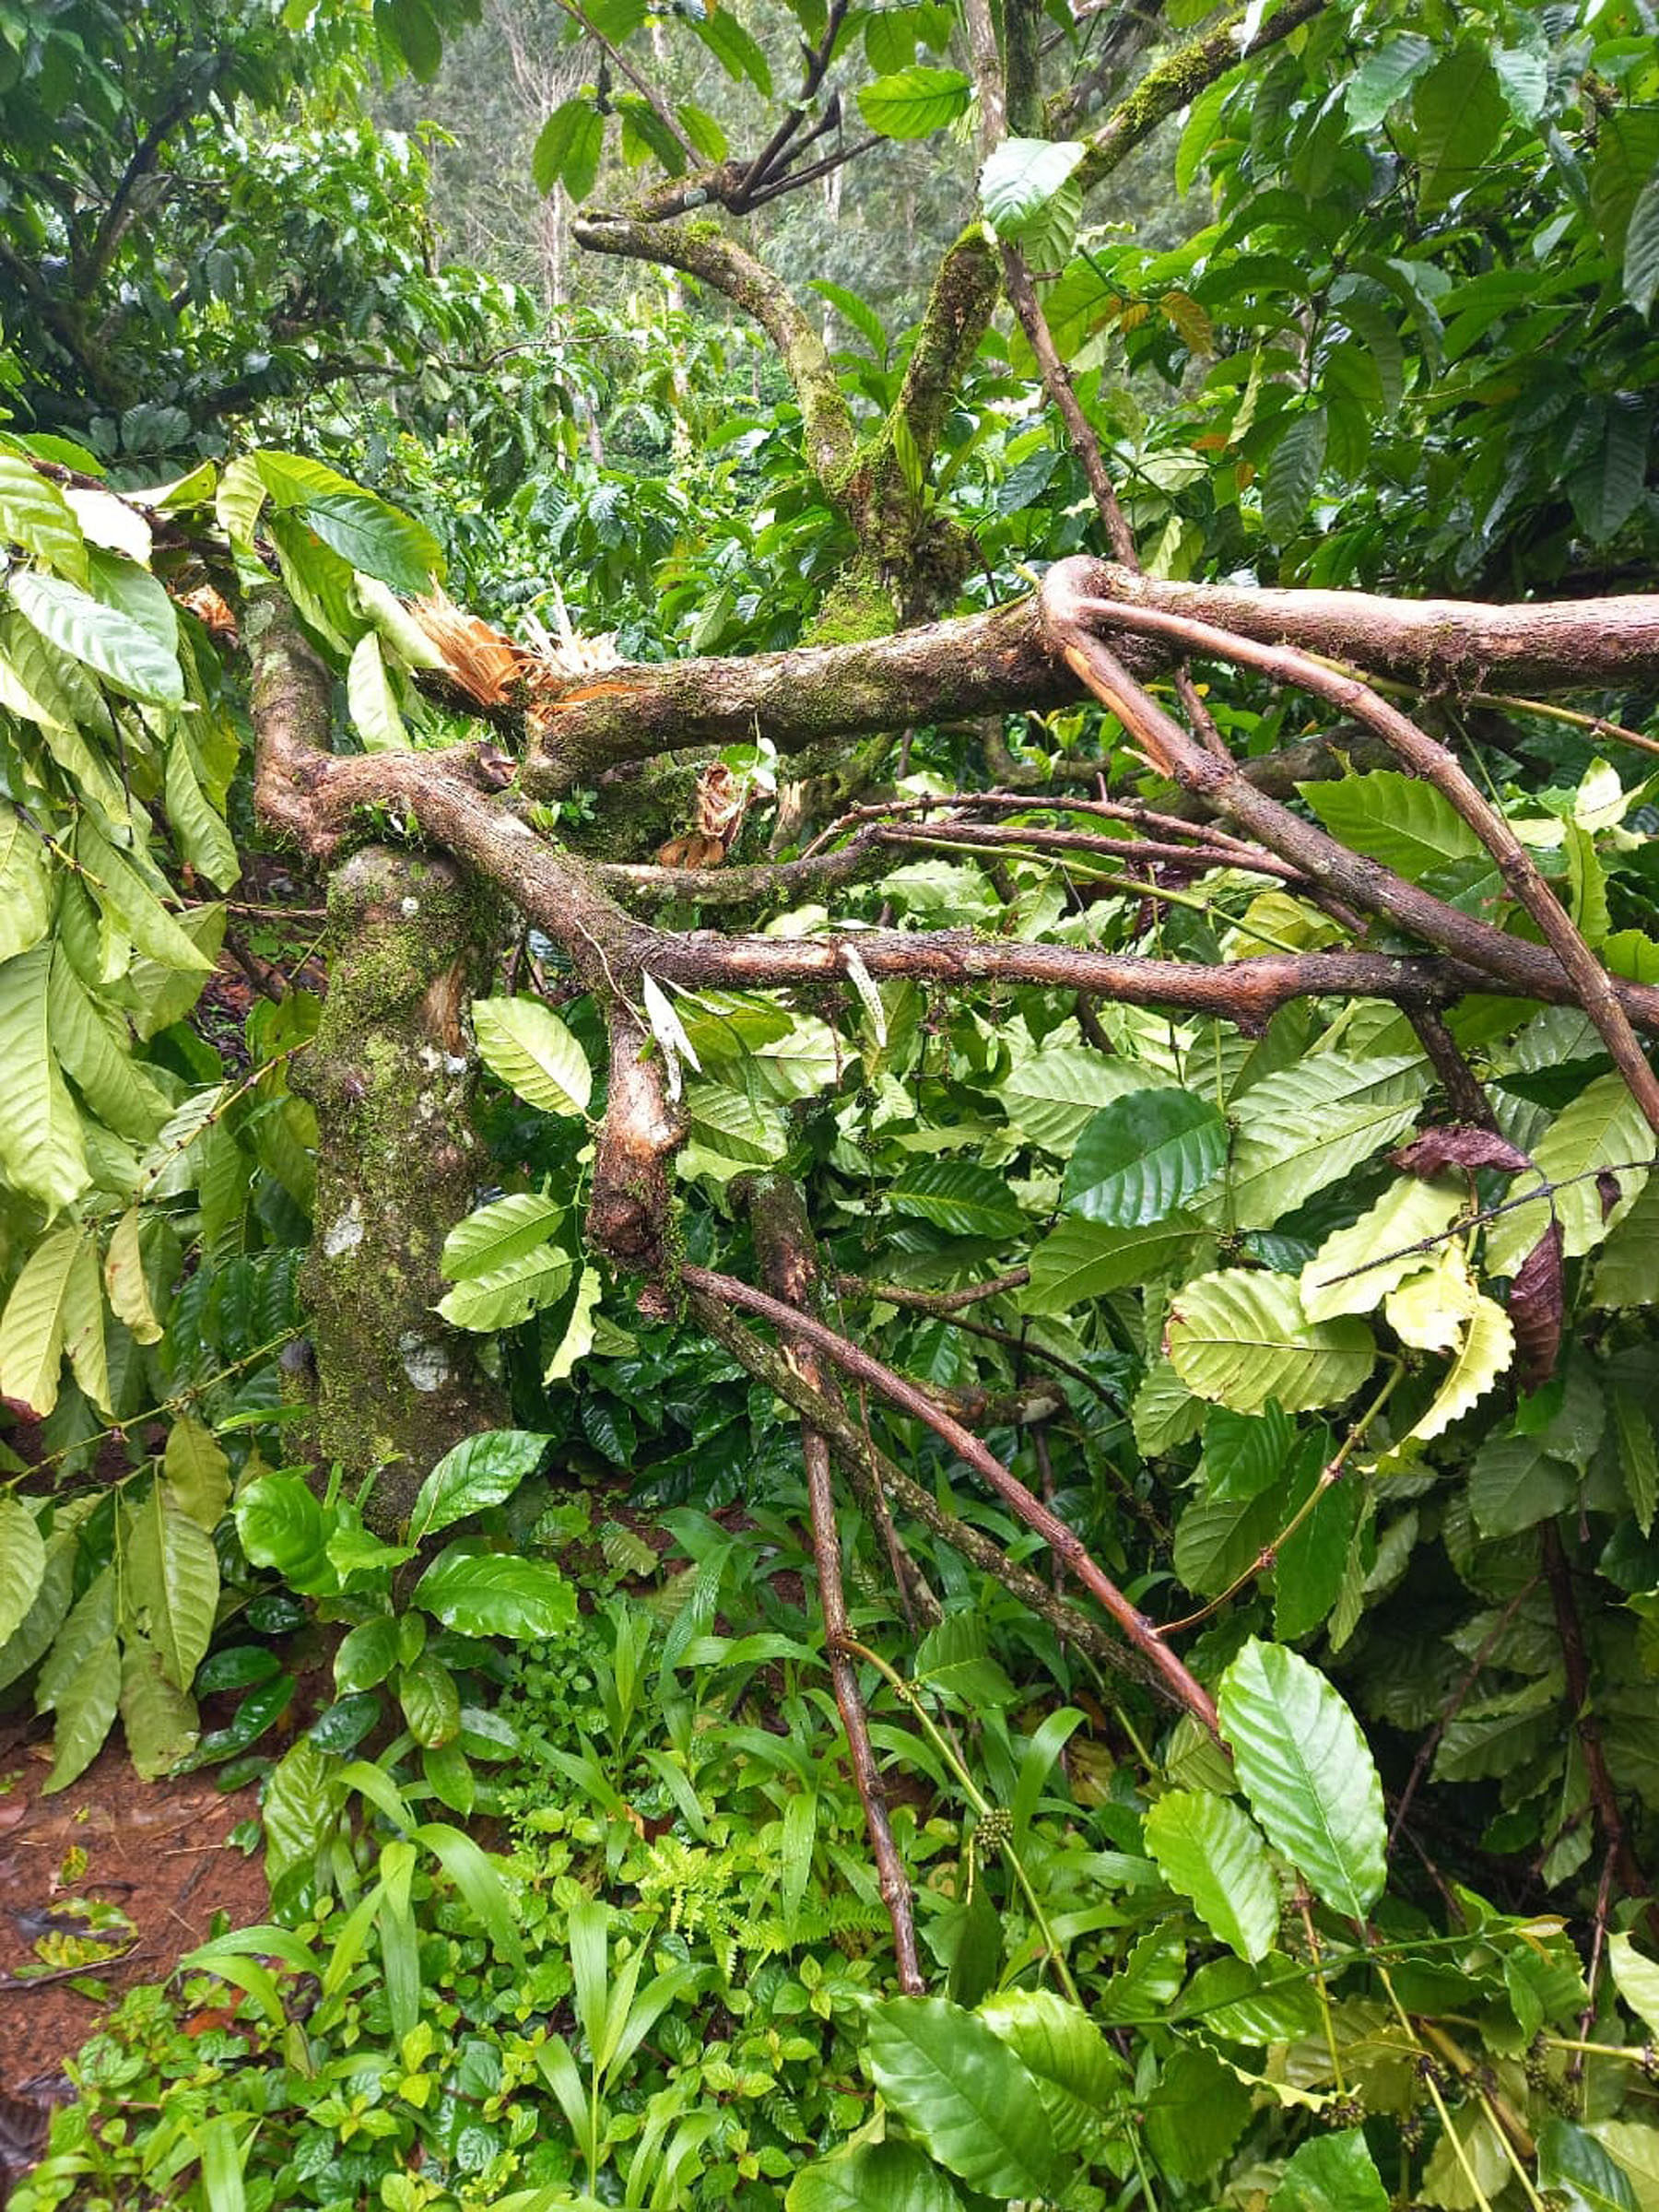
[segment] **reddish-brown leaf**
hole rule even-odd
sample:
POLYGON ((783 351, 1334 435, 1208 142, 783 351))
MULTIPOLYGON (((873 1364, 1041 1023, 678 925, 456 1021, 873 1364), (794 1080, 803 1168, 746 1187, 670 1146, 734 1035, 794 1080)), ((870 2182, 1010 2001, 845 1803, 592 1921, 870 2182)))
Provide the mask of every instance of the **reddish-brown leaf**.
POLYGON ((1554 1222, 1525 1258, 1512 1283, 1507 1303, 1519 1353, 1519 1373, 1523 1390, 1535 1391, 1553 1372, 1559 1357, 1564 1320, 1563 1230, 1554 1222))
POLYGON ((1428 1180, 1451 1166, 1469 1170, 1490 1168, 1512 1172, 1532 1166, 1529 1157, 1493 1131, 1471 1125, 1454 1125, 1429 1130, 1391 1156, 1395 1166, 1428 1180))

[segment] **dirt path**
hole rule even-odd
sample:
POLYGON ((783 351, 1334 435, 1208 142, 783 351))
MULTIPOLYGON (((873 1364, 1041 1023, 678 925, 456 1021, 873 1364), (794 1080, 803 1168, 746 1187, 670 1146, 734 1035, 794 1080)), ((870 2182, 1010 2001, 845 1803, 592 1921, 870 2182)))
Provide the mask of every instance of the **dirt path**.
POLYGON ((60 2081, 63 2065, 99 2024, 106 2006, 61 1978, 33 1983, 18 1979, 24 1968, 41 1965, 41 1949, 83 1932, 82 1905, 114 1907, 132 1924, 131 1948, 119 1959, 83 1970, 114 2002, 128 1986, 165 1979, 180 1958, 207 1937, 220 1911, 233 1926, 264 1919, 267 1902, 259 1853, 249 1859, 224 1839, 254 1810, 254 1790, 220 1796, 207 1773, 145 1785, 132 1772, 119 1732, 84 1775, 62 1794, 42 1797, 50 1754, 32 1731, 0 1729, 0 2096, 29 2100, 60 2081))

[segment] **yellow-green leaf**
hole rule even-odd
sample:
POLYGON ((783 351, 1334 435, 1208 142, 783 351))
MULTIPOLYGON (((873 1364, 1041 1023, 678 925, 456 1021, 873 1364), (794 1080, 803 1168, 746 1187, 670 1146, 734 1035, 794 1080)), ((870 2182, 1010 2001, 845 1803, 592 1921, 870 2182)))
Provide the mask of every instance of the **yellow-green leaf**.
POLYGON ((56 1404, 76 1252, 81 1242, 81 1230, 67 1224, 46 1236, 31 1252, 0 1315, 0 1397, 12 1398, 43 1418, 56 1404))
POLYGON ((1229 1268, 1183 1284, 1171 1300, 1166 1339, 1167 1352, 1178 1377, 1193 1393, 1241 1412, 1257 1412, 1273 1397, 1288 1411, 1341 1403, 1362 1385, 1375 1359, 1375 1342, 1363 1322, 1347 1315, 1315 1324, 1304 1313, 1294 1280, 1281 1275, 1229 1268))
POLYGON ((0 963, 30 948, 45 937, 51 919, 51 887, 45 851, 37 833, 28 827, 13 808, 0 801, 0 963))
POLYGON ((51 1215, 67 1205, 88 1186, 89 1173, 76 1112, 50 1048, 48 1017, 49 947, 42 943, 0 966, 0 1170, 12 1187, 41 1201, 51 1215))
POLYGON ((129 1208, 112 1235, 104 1264, 105 1288, 112 1311, 140 1344, 153 1344, 164 1334, 150 1300, 140 1246, 140 1218, 136 1208, 129 1208))

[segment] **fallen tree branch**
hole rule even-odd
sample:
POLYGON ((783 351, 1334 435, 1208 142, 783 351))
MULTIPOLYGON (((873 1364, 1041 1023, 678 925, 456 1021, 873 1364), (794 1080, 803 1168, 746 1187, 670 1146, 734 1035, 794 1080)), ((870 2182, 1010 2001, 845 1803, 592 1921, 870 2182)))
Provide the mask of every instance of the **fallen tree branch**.
MULTIPOLYGON (((830 1671, 877 1873, 878 1885, 892 1927, 899 1983, 905 1994, 919 1994, 926 1990, 918 1959, 910 1885, 893 1837, 880 1773, 877 1764, 856 1668, 847 1648, 851 1636, 841 1569, 840 1545, 826 1435, 804 1419, 802 1435, 813 1548, 827 1639, 830 1671)), ((748 1206, 758 1257, 772 1291, 782 1302, 806 1309, 815 1301, 818 1276, 814 1243, 799 1193, 785 1176, 759 1176, 748 1187, 748 1206)), ((826 1389, 821 1359, 813 1347, 804 1340, 794 1343, 786 1355, 806 1383, 819 1391, 826 1389)))
MULTIPOLYGON (((1641 1053, 1607 974, 1552 892, 1512 826, 1475 785, 1452 754, 1403 712, 1357 677, 1328 668, 1293 647, 1269 645, 1163 609, 1117 607, 1105 601, 1093 603, 1093 609, 1112 614, 1197 652, 1240 665, 1324 699, 1371 728, 1406 766, 1442 794, 1495 860, 1506 887, 1546 939, 1651 1127, 1659 1135, 1659 1082, 1641 1053)), ((1077 602, 1079 612, 1089 611, 1089 602, 1077 602)))
POLYGON ((1218 1727, 1214 1700, 1166 1642, 1159 1627, 1129 1602, 1093 1559, 1084 1543, 977 1439, 936 1407, 918 1387, 831 1330, 732 1277, 697 1266, 682 1265, 679 1278, 690 1288, 753 1312, 817 1346, 839 1367, 865 1382, 900 1409, 928 1426, 1008 1504, 1021 1521, 1038 1534, 1109 1615, 1128 1642, 1144 1655, 1164 1693, 1216 1735, 1218 1727))
MULTIPOLYGON (((912 627, 892 637, 771 653, 614 667, 600 686, 575 682, 523 766, 520 785, 530 796, 555 797, 615 765, 766 737, 784 753, 900 729, 1071 705, 1088 689, 1055 650, 1038 601, 1026 598, 973 615, 912 627)), ((1079 559, 1064 563, 1071 598, 1160 610, 1263 641, 1283 642, 1423 686, 1484 692, 1490 681, 1541 691, 1592 691, 1659 678, 1659 594, 1503 606, 1477 602, 1395 600, 1360 593, 1255 590, 1141 578, 1125 567, 1079 559)), ((1125 635, 1120 658, 1143 680, 1171 662, 1165 647, 1125 635)), ((1103 610, 1089 625, 1097 632, 1112 630, 1112 616, 1103 610)))
MULTIPOLYGON (((1548 995, 1555 1004, 1566 981, 1555 954, 1473 918, 1341 843, 1257 789, 1230 760, 1207 751, 1149 696, 1103 641, 1094 625, 1099 605, 1087 588, 1092 565, 1081 560, 1058 563, 1044 581, 1041 600, 1055 642, 1096 695, 1118 715, 1160 772, 1169 774, 1206 806, 1233 820, 1353 908, 1386 918, 1466 965, 1527 996, 1548 995)), ((1651 1029, 1647 1011, 1633 1005, 1628 984, 1609 977, 1608 989, 1628 1018, 1651 1029)))
POLYGON ((841 1408, 809 1388, 778 1351, 747 1330, 716 1298, 693 1290, 688 1310, 700 1327, 752 1374, 825 1432, 835 1453, 850 1470, 861 1468, 910 1515, 996 1582, 1110 1673, 1145 1682, 1151 1678, 1151 1666, 1140 1653, 1112 1636, 1094 1618, 1057 1595, 1041 1578, 1006 1554, 988 1535, 941 1507, 933 1493, 877 1449, 841 1408))

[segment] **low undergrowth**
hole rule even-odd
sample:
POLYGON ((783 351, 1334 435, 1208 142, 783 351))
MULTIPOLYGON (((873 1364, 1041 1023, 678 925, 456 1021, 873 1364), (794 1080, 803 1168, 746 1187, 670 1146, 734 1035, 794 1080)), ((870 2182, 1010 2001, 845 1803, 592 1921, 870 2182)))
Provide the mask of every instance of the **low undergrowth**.
MULTIPOLYGON (((1590 1984, 1563 1923, 1405 1859, 1385 1868, 1382 1790, 1370 1753, 1336 1692, 1293 1652, 1250 1639, 1221 1679, 1220 1712, 1233 1763, 1183 1722, 1154 1769, 1113 1687, 956 1568, 944 1622, 913 1642, 884 1597, 853 1606, 871 1714, 934 1997, 895 1997, 893 1952, 816 1629, 805 1626, 800 1513, 788 1499, 740 1533, 690 1507, 668 1512, 676 1549, 658 1563, 618 1522, 574 1547, 580 1605, 559 1634, 504 1645, 433 1630, 464 1698, 488 1674, 490 1706, 464 1704, 454 1760, 434 1771, 388 1682, 371 1728, 353 1741, 368 1690, 348 1689, 272 1768, 265 1800, 272 1924, 216 1936, 163 1986, 134 1990, 70 2069, 78 2097, 55 2116, 48 2157, 13 2198, 14 2212, 150 2206, 519 2212, 604 2206, 938 2212, 998 2204, 1381 2207, 1384 2205, 1647 2206, 1659 2173, 1651 2034, 1659 2031, 1659 1974, 1616 1929, 1590 1984)), ((869 1531, 848 1520, 854 1565, 869 1531)))

